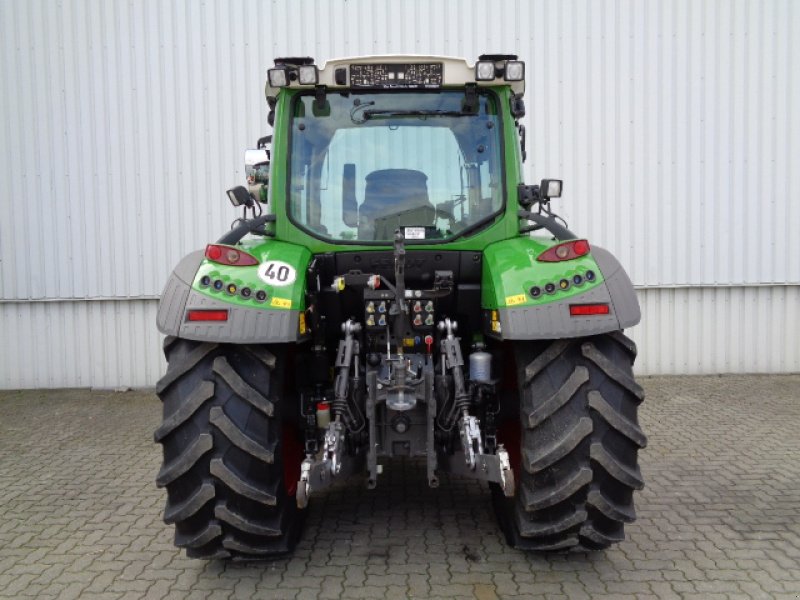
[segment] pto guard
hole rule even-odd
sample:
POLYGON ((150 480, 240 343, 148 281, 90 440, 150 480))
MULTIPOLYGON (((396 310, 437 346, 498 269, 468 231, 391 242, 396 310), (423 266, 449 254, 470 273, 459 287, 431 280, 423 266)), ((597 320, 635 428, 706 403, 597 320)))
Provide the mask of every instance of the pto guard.
POLYGON ((640 320, 641 314, 635 291, 628 276, 615 257, 605 249, 592 245, 590 254, 573 260, 551 263, 537 262, 536 257, 550 245, 537 238, 518 238, 491 245, 486 249, 483 264, 483 291, 482 296, 483 330, 487 336, 504 340, 526 340, 582 337, 620 330, 636 325, 640 320), (608 304, 608 314, 574 316, 570 315, 570 305, 582 305, 608 304), (556 291, 550 294, 543 293, 535 300, 528 291, 535 285, 543 289, 546 281, 556 284, 556 291), (579 274, 584 281, 579 285, 575 285, 572 278, 579 274), (559 282, 565 279, 569 284, 566 290, 559 289, 559 282), (586 272, 593 273, 593 281, 587 281, 586 272))
POLYGON ((164 334, 191 340, 224 343, 275 343, 300 341, 307 337, 303 308, 300 304, 305 288, 305 274, 310 255, 307 250, 286 243, 267 241, 254 246, 241 248, 260 259, 262 263, 266 260, 285 259, 296 268, 297 276, 291 287, 280 289, 281 294, 292 299, 281 299, 281 305, 287 308, 271 308, 269 299, 261 305, 251 301, 252 306, 246 306, 240 296, 228 296, 223 292, 212 295, 198 286, 199 276, 213 269, 221 278, 241 282, 242 278, 250 285, 246 278, 267 289, 271 298, 279 299, 268 285, 256 279, 258 267, 228 267, 224 265, 216 265, 204 259, 204 251, 195 251, 183 258, 170 276, 160 300, 157 318, 158 330, 164 334), (186 315, 189 310, 228 310, 228 321, 188 321, 186 315), (289 249, 288 256, 283 253, 289 249))

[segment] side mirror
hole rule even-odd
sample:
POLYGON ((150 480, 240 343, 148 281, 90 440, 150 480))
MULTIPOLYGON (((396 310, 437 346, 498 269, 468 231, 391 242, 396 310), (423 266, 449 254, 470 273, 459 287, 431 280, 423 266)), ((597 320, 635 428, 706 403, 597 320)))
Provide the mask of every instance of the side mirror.
POLYGON ((269 166, 270 160, 269 151, 265 148, 249 149, 245 151, 245 174, 248 185, 254 185, 258 183, 268 184, 269 178, 269 166))
POLYGON ((342 221, 349 227, 354 227, 358 226, 358 208, 355 190, 356 184, 356 166, 352 163, 346 163, 343 167, 342 196, 342 221))
POLYGON ((242 186, 238 186, 232 189, 226 191, 227 195, 232 205, 235 207, 241 206, 250 207, 254 206, 255 201, 247 189, 242 186))
POLYGON ((547 200, 554 198, 558 198, 562 196, 563 180, 547 179, 542 179, 540 186, 540 195, 542 199, 547 200))

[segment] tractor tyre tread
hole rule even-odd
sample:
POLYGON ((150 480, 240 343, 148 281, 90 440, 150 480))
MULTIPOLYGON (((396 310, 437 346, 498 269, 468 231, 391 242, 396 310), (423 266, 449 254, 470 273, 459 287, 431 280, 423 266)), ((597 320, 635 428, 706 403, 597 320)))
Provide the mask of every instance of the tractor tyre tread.
POLYGON ((636 353, 635 343, 620 332, 580 339, 554 341, 543 349, 530 343, 515 343, 520 399, 521 443, 518 491, 514 499, 504 498, 498 488, 493 488, 495 509, 509 543, 519 549, 538 551, 589 551, 603 549, 624 539, 624 524, 634 521, 633 491, 642 489, 644 484, 637 462, 637 451, 646 446, 646 437, 638 424, 637 409, 644 397, 643 388, 633 379, 632 366, 636 353))
POLYGON ((171 337, 165 340, 164 347, 168 363, 167 373, 158 383, 157 392, 163 403, 164 420, 154 434, 155 441, 163 446, 163 464, 156 481, 168 491, 163 521, 175 525, 175 545, 186 549, 187 556, 209 559, 227 558, 247 560, 277 557, 292 551, 298 539, 303 515, 292 496, 287 493, 283 462, 280 390, 277 368, 281 367, 281 351, 255 346, 202 343, 171 337))

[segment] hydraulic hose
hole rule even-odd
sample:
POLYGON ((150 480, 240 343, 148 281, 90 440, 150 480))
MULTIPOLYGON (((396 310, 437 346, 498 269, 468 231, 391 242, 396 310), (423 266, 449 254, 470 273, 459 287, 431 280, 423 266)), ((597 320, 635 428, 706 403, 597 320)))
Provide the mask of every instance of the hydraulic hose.
POLYGON ((219 244, 233 245, 239 242, 243 237, 249 233, 257 233, 264 234, 263 226, 268 222, 273 222, 276 216, 272 214, 265 214, 248 220, 244 220, 238 225, 221 237, 217 242, 219 244))
POLYGON ((565 240, 576 239, 578 236, 562 225, 553 217, 529 211, 521 210, 518 216, 523 219, 534 221, 538 225, 533 227, 524 227, 519 230, 523 233, 543 228, 548 230, 557 240, 565 240))

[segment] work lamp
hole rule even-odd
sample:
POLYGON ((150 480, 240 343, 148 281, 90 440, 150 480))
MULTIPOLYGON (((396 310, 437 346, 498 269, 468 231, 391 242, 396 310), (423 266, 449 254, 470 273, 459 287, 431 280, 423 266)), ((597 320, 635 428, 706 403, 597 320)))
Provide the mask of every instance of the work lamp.
POLYGON ((507 81, 520 81, 524 80, 524 62, 520 61, 508 61, 506 64, 504 78, 507 81))
POLYGON ((298 68, 298 77, 300 85, 316 85, 318 82, 318 73, 316 65, 303 65, 298 68))
POLYGON ((551 180, 546 179, 541 181, 540 190, 540 195, 544 198, 556 198, 561 197, 563 184, 561 180, 549 179, 551 180))
POLYGON ((269 82, 271 87, 284 87, 288 85, 288 80, 287 71, 283 68, 268 69, 268 76, 269 82))
POLYGON ((495 66, 493 61, 477 61, 475 69, 475 78, 479 81, 489 81, 495 79, 495 66))

